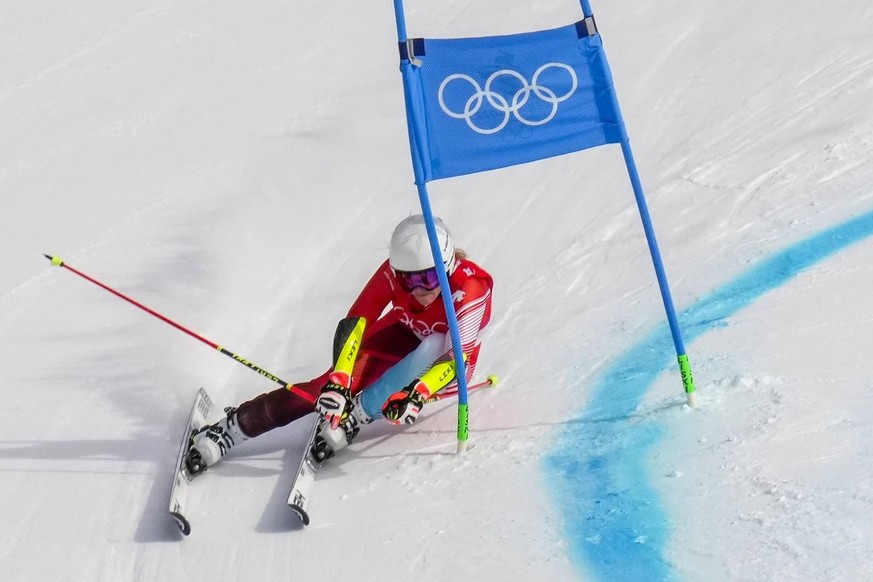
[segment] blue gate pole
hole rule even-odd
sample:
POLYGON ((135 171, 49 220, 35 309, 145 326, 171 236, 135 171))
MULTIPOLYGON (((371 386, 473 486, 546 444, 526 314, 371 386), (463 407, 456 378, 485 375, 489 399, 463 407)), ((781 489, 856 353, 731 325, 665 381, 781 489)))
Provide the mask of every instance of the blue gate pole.
MULTIPOLYGON (((455 308, 446 270, 438 266, 443 264, 433 214, 428 195, 424 166, 423 137, 420 133, 420 125, 416 123, 412 115, 414 108, 412 97, 411 77, 413 65, 410 59, 401 61, 401 67, 411 154, 416 185, 434 262, 440 283, 441 295, 447 319, 453 350, 458 388, 458 409, 457 452, 461 453, 466 451, 469 434, 469 417, 468 394, 466 368, 455 308)), ((394 0, 395 16, 399 43, 406 43, 407 35, 402 0, 394 0)))
MULTIPOLYGON (((620 144, 638 208, 656 275, 675 349, 688 405, 693 407, 695 403, 695 388, 690 365, 686 352, 667 278, 638 171, 632 152, 626 127, 620 109, 614 84, 610 83, 610 97, 620 130, 621 139, 620 144)), ((593 14, 588 0, 580 0, 584 16, 589 19, 593 14)), ((601 56, 604 60, 604 70, 609 71, 608 65, 605 61, 605 56, 601 51, 601 56)))

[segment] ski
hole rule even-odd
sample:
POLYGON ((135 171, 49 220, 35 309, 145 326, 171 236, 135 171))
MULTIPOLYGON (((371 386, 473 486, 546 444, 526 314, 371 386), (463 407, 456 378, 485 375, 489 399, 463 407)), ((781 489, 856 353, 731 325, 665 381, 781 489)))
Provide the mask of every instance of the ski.
POLYGON ((189 473, 185 465, 185 459, 190 448, 192 435, 207 424, 207 420, 213 408, 213 403, 205 390, 201 387, 197 392, 182 439, 178 456, 176 461, 174 478, 169 501, 169 512, 176 522, 182 533, 187 536, 191 531, 190 523, 185 515, 186 511, 188 486, 193 478, 189 473))
MULTIPOLYGON (((290 508, 300 519, 302 524, 307 527, 310 523, 309 507, 316 474, 321 467, 322 461, 333 456, 331 445, 324 447, 325 443, 324 439, 320 440, 321 446, 316 448, 316 438, 320 434, 324 421, 318 414, 312 416, 312 422, 307 441, 301 455, 301 459, 288 495, 287 503, 290 508), (317 456, 319 450, 323 452, 328 450, 328 455, 317 456)), ((489 375, 485 380, 468 386, 468 391, 476 391, 483 388, 495 386, 499 383, 496 375, 489 375)), ((457 395, 457 389, 455 385, 429 399, 428 402, 433 402, 452 397, 457 395)))
POLYGON ((304 526, 308 526, 310 522, 308 508, 316 474, 322 464, 313 454, 314 443, 322 424, 322 418, 315 413, 312 417, 312 424, 306 444, 301 456, 300 462, 291 487, 287 501, 288 506, 296 513, 304 526))

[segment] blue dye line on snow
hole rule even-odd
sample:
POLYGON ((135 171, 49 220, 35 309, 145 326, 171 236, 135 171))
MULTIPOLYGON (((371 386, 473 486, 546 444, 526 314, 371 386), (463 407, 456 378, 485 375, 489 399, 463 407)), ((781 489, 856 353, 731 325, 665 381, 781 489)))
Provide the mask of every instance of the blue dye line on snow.
MULTIPOLYGON (((556 447, 544 460, 554 500, 563 517, 572 559, 587 576, 603 582, 673 581, 677 579, 675 570, 664 555, 670 536, 670 523, 649 480, 645 465, 649 448, 659 440, 664 428, 656 415, 645 418, 634 418, 634 412, 661 372, 678 368, 668 327, 665 323, 621 355, 598 378, 591 400, 577 419, 566 424, 556 439, 556 447)), ((788 282, 800 272, 853 244, 873 234, 873 212, 869 212, 798 243, 764 261, 698 302, 679 317, 684 338, 689 342, 710 330, 727 324, 726 319, 764 294, 788 282)), ((677 378, 677 392, 682 385, 677 378)))

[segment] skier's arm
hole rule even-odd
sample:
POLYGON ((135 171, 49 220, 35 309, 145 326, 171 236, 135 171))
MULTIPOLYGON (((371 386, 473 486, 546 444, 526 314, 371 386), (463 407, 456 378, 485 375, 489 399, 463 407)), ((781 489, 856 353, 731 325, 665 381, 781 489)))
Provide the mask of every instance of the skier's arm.
MULTIPOLYGON (((480 281, 476 279, 467 281, 462 290, 464 294, 461 302, 456 307, 459 336, 465 361, 469 359, 479 344, 479 336, 483 327, 483 323, 491 301, 491 289, 480 281)), ((446 360, 454 359, 451 336, 447 333, 445 341, 446 355, 437 360, 436 365, 446 360)), ((471 366, 467 366, 467 378, 471 377, 474 370, 471 366)), ((435 390, 443 389, 446 383, 435 390)))
POLYGON ((362 317, 347 317, 339 322, 334 339, 334 367, 316 402, 316 409, 333 428, 337 427, 351 411, 351 389, 352 373, 360 348, 367 321, 362 317))
POLYGON ((366 322, 375 322, 391 300, 393 283, 387 261, 385 261, 371 277, 350 309, 346 318, 339 322, 334 341, 334 367, 316 402, 316 409, 334 428, 343 421, 352 408, 351 399, 352 372, 363 338, 366 322))
POLYGON ((391 395, 382 407, 383 417, 389 422, 396 424, 413 424, 427 399, 447 385, 455 378, 456 372, 454 359, 446 361, 441 361, 435 364, 425 373, 419 379, 415 380, 402 390, 391 395))

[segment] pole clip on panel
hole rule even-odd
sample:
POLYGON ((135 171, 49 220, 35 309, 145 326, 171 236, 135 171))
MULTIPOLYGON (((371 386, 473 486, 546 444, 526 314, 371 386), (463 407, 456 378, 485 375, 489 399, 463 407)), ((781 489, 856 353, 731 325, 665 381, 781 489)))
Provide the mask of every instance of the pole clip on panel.
POLYGON ((405 60, 417 67, 421 67, 422 61, 416 57, 425 56, 424 39, 422 38, 417 38, 415 39, 409 39, 399 42, 399 48, 401 61, 405 60))
POLYGON ((576 23, 577 32, 580 39, 596 35, 598 31, 593 15, 587 17, 583 20, 576 23))

